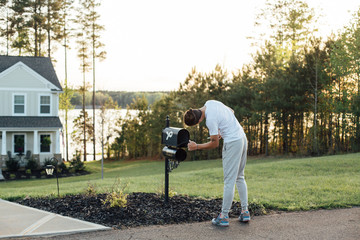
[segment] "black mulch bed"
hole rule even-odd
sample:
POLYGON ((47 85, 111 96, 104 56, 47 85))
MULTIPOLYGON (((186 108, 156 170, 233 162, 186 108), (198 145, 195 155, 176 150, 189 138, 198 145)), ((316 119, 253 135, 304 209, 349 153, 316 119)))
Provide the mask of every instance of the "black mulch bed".
MULTIPOLYGON (((119 229, 133 227, 151 225, 157 225, 194 222, 209 221, 218 214, 221 209, 222 199, 201 199, 184 196, 175 196, 170 198, 168 204, 165 204, 163 196, 153 193, 130 193, 127 199, 127 206, 124 208, 110 208, 101 201, 106 199, 106 194, 88 195, 71 195, 58 198, 28 198, 17 201, 20 204, 71 217, 119 229)), ((265 212, 262 207, 255 204, 250 204, 249 209, 252 215, 261 215, 265 212)), ((230 213, 230 217, 238 217, 241 208, 239 202, 234 202, 230 213)))

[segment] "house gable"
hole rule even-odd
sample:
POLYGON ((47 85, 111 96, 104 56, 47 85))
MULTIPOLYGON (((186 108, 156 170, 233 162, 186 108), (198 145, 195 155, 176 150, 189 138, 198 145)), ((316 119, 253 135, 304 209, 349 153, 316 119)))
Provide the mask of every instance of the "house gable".
POLYGON ((22 62, 20 61, 15 64, 7 69, 0 73, 0 89, 9 90, 16 89, 18 90, 23 89, 28 91, 32 89, 35 90, 42 90, 42 91, 46 90, 51 91, 51 90, 62 91, 58 87, 53 84, 32 69, 22 62))

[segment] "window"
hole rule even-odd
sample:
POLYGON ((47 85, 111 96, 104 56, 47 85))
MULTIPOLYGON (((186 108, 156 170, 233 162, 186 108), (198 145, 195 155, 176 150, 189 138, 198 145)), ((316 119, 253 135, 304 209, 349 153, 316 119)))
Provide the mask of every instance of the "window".
POLYGON ((40 96, 40 114, 50 114, 50 96, 40 96))
POLYGON ((50 152, 51 140, 50 134, 44 134, 40 135, 40 152, 50 152))
POLYGON ((25 135, 23 134, 18 134, 14 135, 14 153, 20 154, 24 153, 25 149, 25 135))
POLYGON ((14 114, 24 114, 25 112, 25 95, 14 95, 14 114))

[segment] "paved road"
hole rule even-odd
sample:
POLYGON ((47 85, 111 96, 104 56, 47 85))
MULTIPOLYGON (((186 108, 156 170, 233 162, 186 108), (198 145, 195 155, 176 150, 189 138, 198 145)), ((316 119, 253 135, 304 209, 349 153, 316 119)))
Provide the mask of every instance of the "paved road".
POLYGON ((35 238, 21 238, 24 239, 41 239, 72 240, 77 239, 81 240, 104 239, 111 240, 115 239, 134 240, 146 240, 150 239, 163 240, 175 239, 190 240, 202 240, 249 239, 253 240, 260 239, 274 239, 279 240, 283 239, 290 240, 307 239, 316 240, 320 239, 329 240, 356 240, 360 239, 360 208, 349 208, 351 209, 322 210, 302 212, 280 213, 263 216, 254 217, 250 223, 246 224, 238 222, 237 219, 230 219, 230 227, 223 228, 212 226, 210 222, 161 226, 154 226, 120 230, 113 230, 83 233, 70 235, 54 236, 47 236, 35 238))

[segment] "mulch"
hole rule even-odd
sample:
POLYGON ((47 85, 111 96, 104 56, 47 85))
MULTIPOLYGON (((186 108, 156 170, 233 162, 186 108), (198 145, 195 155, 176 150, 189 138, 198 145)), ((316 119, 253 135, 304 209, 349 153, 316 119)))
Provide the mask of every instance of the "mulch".
MULTIPOLYGON (((104 204, 107 194, 96 194, 88 195, 84 194, 74 195, 70 195, 58 198, 51 197, 41 198, 27 198, 16 201, 20 204, 71 217, 91 222, 118 229, 142 226, 172 224, 209 221, 218 215, 221 209, 222 199, 206 199, 177 195, 169 198, 168 203, 165 203, 164 198, 161 194, 137 192, 138 193, 132 193, 127 196, 127 203, 126 207, 110 207, 108 202, 104 204)), ((266 212, 263 207, 253 203, 249 203, 249 209, 252 215, 262 215, 266 212)), ((230 217, 238 217, 241 207, 240 202, 234 202, 230 213, 230 217)))

